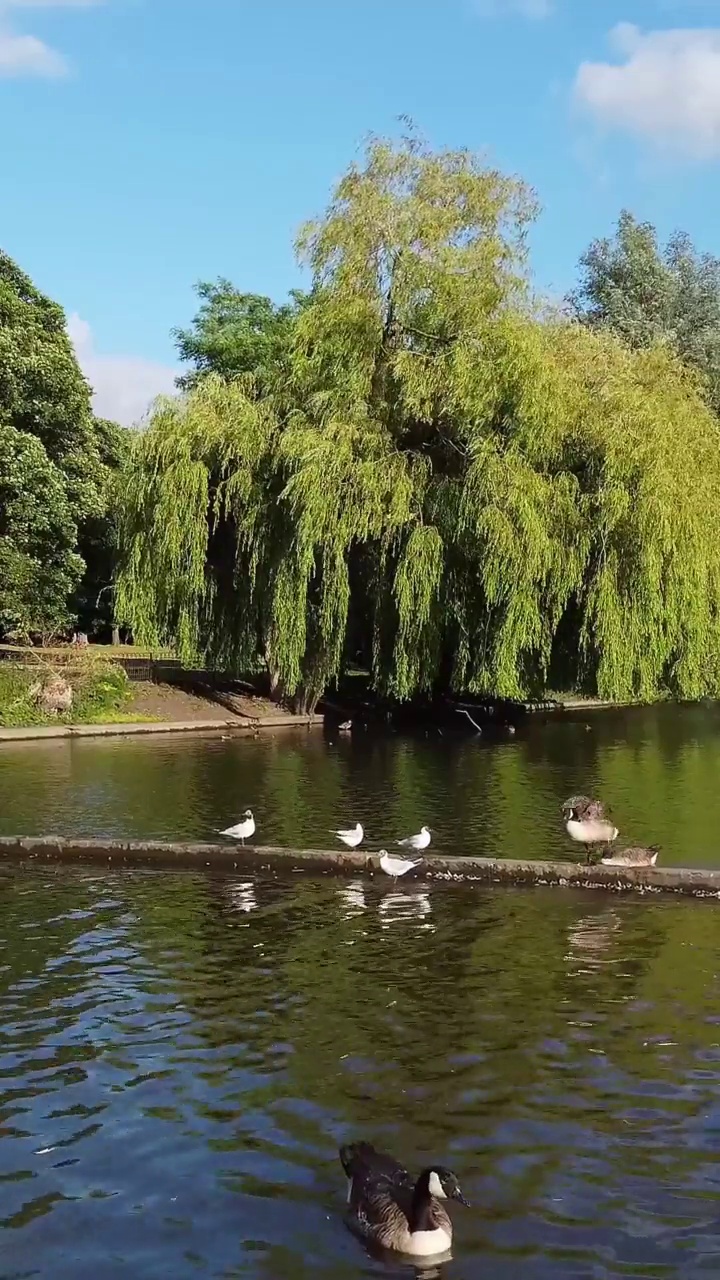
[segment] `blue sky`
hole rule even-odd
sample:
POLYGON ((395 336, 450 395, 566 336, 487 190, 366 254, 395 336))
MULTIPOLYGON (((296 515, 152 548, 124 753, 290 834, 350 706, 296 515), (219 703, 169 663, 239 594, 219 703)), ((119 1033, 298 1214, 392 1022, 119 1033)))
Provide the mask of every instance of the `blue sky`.
POLYGON ((277 0, 251 4, 243 0, 0 0, 0 107, 3 142, 0 243, 67 311, 82 363, 97 390, 100 410, 132 420, 152 394, 171 385, 174 352, 169 330, 190 320, 194 310, 193 282, 223 274, 242 288, 281 298, 299 280, 291 243, 301 220, 322 210, 332 185, 356 154, 367 132, 394 132, 399 114, 408 113, 431 143, 487 149, 493 164, 520 174, 536 188, 544 209, 531 244, 537 282, 557 295, 572 285, 577 257, 592 237, 609 232, 623 205, 657 223, 663 235, 679 225, 703 247, 720 254, 720 0, 277 0))

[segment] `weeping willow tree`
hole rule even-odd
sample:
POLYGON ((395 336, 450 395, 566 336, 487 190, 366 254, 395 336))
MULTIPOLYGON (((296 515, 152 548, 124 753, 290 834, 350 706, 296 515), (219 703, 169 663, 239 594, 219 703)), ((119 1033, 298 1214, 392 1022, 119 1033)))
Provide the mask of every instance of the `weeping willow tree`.
POLYGON ((530 190, 462 151, 432 154, 411 139, 398 147, 377 141, 341 181, 325 216, 302 231, 297 248, 313 279, 312 299, 295 323, 282 382, 204 379, 186 396, 160 403, 137 448, 128 483, 117 613, 143 643, 173 642, 183 651, 238 670, 263 657, 275 692, 307 709, 340 672, 351 648, 367 659, 377 691, 399 698, 440 687, 518 696, 554 677, 592 687, 606 697, 652 696, 663 686, 687 697, 719 689, 720 554, 714 528, 720 501, 719 429, 691 376, 664 347, 632 353, 611 337, 573 325, 540 323, 531 313, 525 269, 525 235, 536 209, 530 190))

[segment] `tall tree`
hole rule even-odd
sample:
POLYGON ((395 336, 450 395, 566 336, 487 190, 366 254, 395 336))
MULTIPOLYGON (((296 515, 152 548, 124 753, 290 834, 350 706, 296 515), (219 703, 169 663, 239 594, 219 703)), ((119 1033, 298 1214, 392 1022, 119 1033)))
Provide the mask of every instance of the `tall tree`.
POLYGON ((87 521, 102 517, 106 506, 110 471, 100 453, 100 430, 91 412, 89 388, 79 368, 66 328, 63 309, 42 294, 7 255, 0 251, 0 630, 49 633, 71 624, 69 601, 83 575, 84 563, 78 548, 78 531, 87 521))
POLYGON ((623 210, 613 237, 594 241, 580 260, 581 283, 569 299, 575 315, 583 324, 610 329, 632 348, 646 347, 655 342, 666 342, 684 361, 701 373, 710 402, 716 412, 720 412, 720 258, 696 250, 689 236, 677 232, 661 247, 655 228, 649 223, 638 222, 629 212, 623 210))
POLYGON ((541 324, 528 312, 524 237, 536 207, 531 191, 464 152, 431 153, 411 139, 400 146, 376 141, 339 184, 324 218, 304 229, 298 250, 313 276, 313 298, 295 323, 284 386, 264 395, 242 380, 206 379, 187 395, 159 406, 135 453, 128 483, 117 610, 141 640, 174 639, 186 650, 238 668, 262 653, 276 687, 307 708, 343 668, 349 616, 371 663, 376 689, 401 698, 441 685, 514 696, 542 684, 554 663, 567 681, 584 678, 606 696, 651 695, 664 683, 688 695, 720 686, 720 556, 713 515, 720 501, 720 467, 715 420, 682 365, 668 348, 632 351, 613 336, 565 323, 541 324))
POLYGON ((98 639, 110 639, 113 628, 115 576, 117 566, 119 517, 123 499, 123 479, 130 459, 133 436, 132 431, 110 420, 95 418, 94 423, 98 453, 105 472, 101 506, 79 523, 77 549, 84 562, 82 577, 69 603, 71 612, 82 630, 98 639))
POLYGON ((292 291, 288 303, 278 306, 265 296, 240 292, 228 280, 220 278, 215 282, 200 282, 195 289, 202 303, 189 329, 174 329, 173 334, 181 360, 192 367, 177 380, 180 388, 189 389, 208 373, 215 373, 226 380, 250 373, 262 386, 277 373, 287 359, 296 318, 306 299, 300 291, 292 291))

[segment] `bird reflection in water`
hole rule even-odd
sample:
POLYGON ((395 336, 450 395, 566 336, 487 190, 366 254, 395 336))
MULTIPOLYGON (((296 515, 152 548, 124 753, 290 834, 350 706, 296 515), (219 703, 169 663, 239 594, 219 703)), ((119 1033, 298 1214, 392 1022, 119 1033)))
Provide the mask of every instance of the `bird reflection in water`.
POLYGON ((399 923, 411 921, 420 923, 420 927, 427 929, 433 929, 435 925, 426 918, 432 914, 432 908, 429 893, 425 890, 413 890, 408 889, 401 891, 392 891, 385 894, 379 903, 379 911, 382 929, 386 929, 399 923))
POLYGON ((347 919, 359 914, 365 910, 367 906, 364 887, 361 881, 353 881, 349 885, 341 887, 338 891, 338 896, 344 908, 343 915, 347 919))
POLYGON ((230 903, 233 908, 242 912, 248 913, 258 909, 254 886, 252 882, 243 882, 237 883, 229 882, 226 887, 226 893, 230 903))
POLYGON ((572 966, 575 973, 590 972, 599 968, 620 963, 622 957, 608 954, 615 936, 621 925, 620 918, 615 910, 609 909, 597 914, 583 917, 570 928, 568 934, 569 949, 565 958, 572 966))

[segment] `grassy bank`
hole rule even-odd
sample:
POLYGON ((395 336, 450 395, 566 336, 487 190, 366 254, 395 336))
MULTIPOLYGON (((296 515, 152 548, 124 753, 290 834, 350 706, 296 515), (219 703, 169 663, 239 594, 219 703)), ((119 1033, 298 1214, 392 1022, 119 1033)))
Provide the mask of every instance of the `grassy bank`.
POLYGON ((27 665, 0 662, 0 727, 27 727, 40 725, 122 723, 140 718, 132 712, 132 690, 129 680, 121 667, 92 655, 78 654, 57 669, 46 661, 29 657, 27 665), (41 706, 40 691, 59 675, 72 691, 72 708, 54 713, 41 706))

